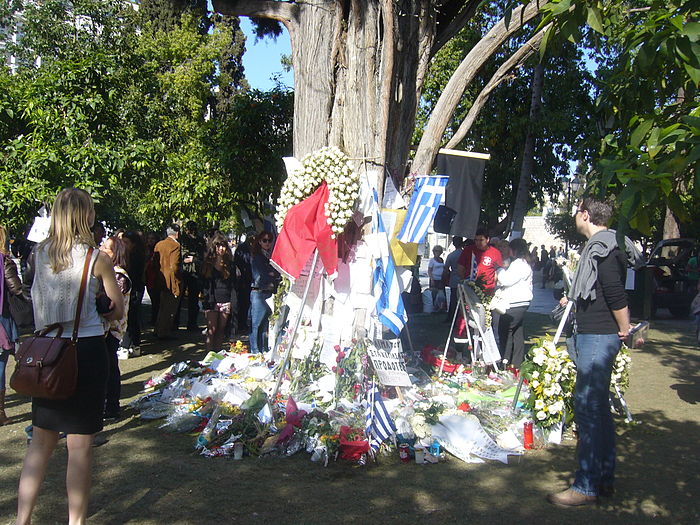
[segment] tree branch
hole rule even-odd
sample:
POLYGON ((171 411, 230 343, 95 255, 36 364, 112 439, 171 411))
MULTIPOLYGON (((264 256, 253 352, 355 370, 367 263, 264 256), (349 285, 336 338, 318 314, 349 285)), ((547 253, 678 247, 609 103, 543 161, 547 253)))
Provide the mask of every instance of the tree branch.
POLYGON ((461 30, 474 15, 482 1, 480 0, 469 0, 465 6, 463 0, 454 0, 450 2, 445 2, 439 9, 439 14, 437 20, 437 29, 436 38, 431 49, 431 56, 433 56, 453 37, 461 30))
POLYGON ((467 115, 455 133, 447 143, 446 148, 454 148, 462 141, 469 131, 474 122, 493 91, 498 85, 508 78, 513 70, 523 66, 526 60, 538 50, 544 35, 551 25, 551 23, 543 28, 522 46, 505 62, 498 69, 487 84, 481 91, 473 103, 467 115))
POLYGON ((212 4, 215 11, 224 15, 266 18, 277 20, 287 25, 296 17, 297 7, 294 3, 277 1, 239 0, 212 0, 212 4))
POLYGON ((526 5, 513 10, 510 22, 506 27, 505 19, 501 19, 488 32, 471 50, 460 64, 449 80, 438 101, 429 120, 418 147, 412 169, 413 173, 428 173, 432 166, 433 162, 441 143, 444 132, 466 88, 479 70, 492 56, 503 43, 539 13, 539 0, 533 0, 526 5))

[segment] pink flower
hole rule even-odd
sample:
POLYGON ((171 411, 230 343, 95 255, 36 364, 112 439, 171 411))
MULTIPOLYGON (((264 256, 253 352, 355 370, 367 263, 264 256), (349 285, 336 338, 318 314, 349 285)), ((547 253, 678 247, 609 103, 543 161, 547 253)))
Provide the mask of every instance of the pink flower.
POLYGON ((341 350, 341 349, 340 345, 335 345, 334 348, 336 352, 340 352, 341 350))
POLYGON ((338 368, 338 373, 339 375, 343 375, 344 371, 344 369, 342 368, 338 368))
POLYGON ((332 367, 332 372, 336 372, 337 371, 337 367, 335 366, 332 367))

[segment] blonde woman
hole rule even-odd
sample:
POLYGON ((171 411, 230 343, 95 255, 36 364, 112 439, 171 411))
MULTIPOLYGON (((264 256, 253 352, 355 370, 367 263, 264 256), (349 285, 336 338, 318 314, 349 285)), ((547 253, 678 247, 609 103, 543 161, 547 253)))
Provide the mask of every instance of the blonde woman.
MULTIPOLYGON (((68 455, 66 481, 70 525, 86 524, 91 478, 92 446, 94 435, 103 428, 103 414, 108 365, 103 322, 96 308, 96 296, 101 283, 111 302, 111 310, 103 316, 109 320, 122 318, 124 309, 122 295, 116 281, 112 262, 108 255, 95 249, 93 252, 79 327, 77 348, 78 360, 78 382, 76 393, 69 399, 60 401, 37 398, 32 399, 33 436, 25 457, 19 485, 17 525, 31 524, 31 517, 50 457, 62 432, 66 432, 68 455)), ((95 220, 94 204, 88 193, 81 189, 69 188, 60 192, 53 205, 48 238, 38 245, 30 260, 28 276, 32 283, 32 295, 36 328, 40 329, 53 323, 60 323, 63 328, 62 337, 71 338, 84 262, 90 247, 96 247, 91 228, 95 220)))

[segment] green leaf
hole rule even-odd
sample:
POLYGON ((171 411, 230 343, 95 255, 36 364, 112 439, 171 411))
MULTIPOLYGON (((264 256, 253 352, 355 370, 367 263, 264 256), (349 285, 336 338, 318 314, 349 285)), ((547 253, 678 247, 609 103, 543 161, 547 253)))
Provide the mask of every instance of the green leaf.
POLYGON ((554 26, 550 26, 546 31, 542 39, 539 50, 540 60, 544 58, 546 51, 548 43, 554 31, 554 26))
POLYGON ((604 34, 604 30, 602 16, 600 10, 596 6, 587 8, 587 22, 590 27, 595 31, 601 34, 604 34))
POLYGON ((693 67, 691 64, 685 63, 683 65, 690 78, 696 86, 700 86, 700 69, 693 67))
POLYGON ((630 144, 633 148, 638 149, 642 141, 653 125, 653 120, 647 120, 641 122, 632 133, 630 139, 630 144))
POLYGON ((673 190, 672 181, 667 178, 660 178, 657 182, 658 186, 660 187, 662 191, 665 196, 668 196, 673 190))
POLYGON ((571 0, 561 0, 560 2, 555 4, 552 8, 551 11, 554 16, 559 15, 569 10, 571 6, 571 0))
POLYGON ((691 41, 696 42, 700 40, 700 23, 696 22, 687 22, 680 33, 688 37, 691 41))
POLYGON ((698 117, 687 115, 685 115, 681 117, 681 121, 690 126, 695 128, 700 129, 700 117, 698 117))

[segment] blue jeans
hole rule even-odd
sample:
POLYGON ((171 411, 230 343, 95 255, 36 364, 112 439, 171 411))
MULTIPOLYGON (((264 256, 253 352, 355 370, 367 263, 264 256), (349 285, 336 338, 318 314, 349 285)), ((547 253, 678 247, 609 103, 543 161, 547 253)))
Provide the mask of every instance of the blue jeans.
POLYGON ((0 390, 4 390, 6 382, 6 367, 10 354, 10 350, 5 350, 0 348, 0 390))
POLYGON ((250 297, 251 328, 250 339, 250 351, 255 354, 268 351, 268 321, 271 311, 266 302, 267 299, 272 296, 272 292, 259 290, 251 290, 250 297))
POLYGON ((611 374, 615 358, 620 349, 621 343, 617 334, 575 334, 575 345, 577 372, 574 399, 575 420, 578 428, 578 455, 579 469, 576 473, 573 489, 588 496, 596 496, 600 485, 612 485, 614 480, 615 458, 615 430, 609 402, 609 393, 611 374))

